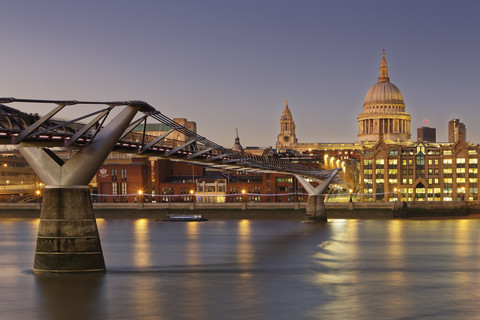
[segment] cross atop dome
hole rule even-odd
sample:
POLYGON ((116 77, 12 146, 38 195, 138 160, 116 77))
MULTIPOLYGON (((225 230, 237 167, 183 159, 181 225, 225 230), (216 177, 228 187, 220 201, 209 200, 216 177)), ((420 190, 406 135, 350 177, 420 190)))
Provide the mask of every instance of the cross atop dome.
POLYGON ((388 74, 388 70, 387 63, 385 57, 385 49, 383 49, 382 59, 381 64, 380 71, 380 75, 378 79, 378 82, 390 82, 390 80, 388 74))

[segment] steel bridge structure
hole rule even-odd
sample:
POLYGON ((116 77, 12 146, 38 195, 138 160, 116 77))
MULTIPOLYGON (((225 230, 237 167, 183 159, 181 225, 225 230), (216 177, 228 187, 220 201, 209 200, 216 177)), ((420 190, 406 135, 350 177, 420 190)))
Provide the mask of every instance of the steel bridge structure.
POLYGON ((306 214, 309 221, 326 222, 326 216, 322 193, 335 178, 340 169, 322 170, 278 159, 237 152, 223 147, 177 123, 144 101, 91 101, 0 98, 0 144, 14 144, 45 185, 33 273, 60 273, 105 271, 105 265, 89 192, 87 186, 111 151, 137 154, 143 156, 171 159, 220 169, 286 173, 295 175, 309 195, 306 214), (168 131, 156 136, 149 135, 145 130, 147 123, 160 123, 168 127, 168 131), (42 116, 20 111, 25 105, 48 106, 50 111, 42 116), (70 112, 83 115, 70 120, 55 120, 60 112, 70 112), (68 159, 63 159, 56 155, 55 150, 69 150, 74 154, 68 159), (182 141, 170 139, 174 131, 186 138, 182 141), (315 188, 309 183, 312 178, 319 183, 315 188), (143 124, 143 132, 134 131, 138 127, 143 124), (92 107, 96 108, 94 112, 84 113, 92 107))

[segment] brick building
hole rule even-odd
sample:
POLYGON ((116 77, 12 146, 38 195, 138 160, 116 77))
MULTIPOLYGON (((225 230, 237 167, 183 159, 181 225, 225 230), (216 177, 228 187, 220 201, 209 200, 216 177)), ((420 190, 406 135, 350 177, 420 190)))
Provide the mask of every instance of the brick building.
POLYGON ((98 202, 136 202, 140 201, 151 202, 242 202, 283 202, 306 201, 303 188, 292 175, 269 173, 255 173, 243 171, 228 171, 207 169, 201 166, 163 159, 157 160, 149 160, 145 158, 132 158, 132 163, 111 163, 102 165, 96 176, 98 189, 98 202), (142 194, 138 194, 141 189, 142 194))
POLYGON ((118 163, 103 164, 96 175, 97 187, 97 198, 94 197, 94 201, 111 203, 114 202, 128 202, 151 201, 152 188, 151 169, 148 159, 144 158, 132 158, 130 164, 118 163))
POLYGON ((418 142, 405 145, 397 144, 388 144, 382 140, 370 148, 365 147, 361 160, 360 193, 363 201, 445 201, 478 200, 478 165, 480 146, 467 143, 460 139, 455 143, 434 143, 418 142))

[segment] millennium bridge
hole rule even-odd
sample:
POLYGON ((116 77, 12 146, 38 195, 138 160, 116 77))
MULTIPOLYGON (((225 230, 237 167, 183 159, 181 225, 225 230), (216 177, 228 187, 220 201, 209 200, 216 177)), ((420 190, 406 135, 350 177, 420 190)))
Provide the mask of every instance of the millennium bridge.
POLYGON ((151 157, 164 158, 227 170, 243 170, 253 172, 276 172, 293 174, 308 193, 306 220, 312 222, 327 222, 323 194, 341 169, 322 170, 273 158, 237 152, 219 145, 177 123, 144 101, 91 101, 0 98, 0 144, 14 144, 45 185, 33 271, 38 273, 102 272, 106 269, 88 185, 111 151, 137 154, 151 157), (157 137, 145 133, 146 123, 163 123, 170 129, 157 137), (24 106, 31 106, 48 107, 49 112, 42 116, 21 111, 24 106), (71 114, 84 114, 67 121, 55 119, 61 111, 71 114), (66 161, 55 154, 56 150, 68 150, 74 154, 66 161), (179 142, 168 138, 174 131, 186 137, 185 141, 179 142), (133 130, 143 123, 143 133, 133 130), (311 179, 318 183, 315 187, 310 183, 311 179), (93 107, 95 112, 84 113, 93 107))

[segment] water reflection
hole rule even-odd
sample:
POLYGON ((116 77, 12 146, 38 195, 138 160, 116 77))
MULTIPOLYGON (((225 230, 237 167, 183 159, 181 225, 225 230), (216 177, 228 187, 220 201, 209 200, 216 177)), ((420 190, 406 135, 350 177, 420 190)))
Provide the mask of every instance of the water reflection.
POLYGON ((395 286, 399 286, 403 285, 406 280, 404 270, 405 266, 405 252, 404 239, 403 228, 405 224, 399 220, 393 220, 388 222, 388 231, 386 239, 387 243, 386 252, 388 256, 388 268, 392 270, 389 275, 390 277, 389 285, 395 286))
MULTIPOLYGON (((209 291, 205 289, 203 277, 197 273, 186 275, 186 279, 181 284, 184 288, 183 290, 189 294, 179 298, 188 304, 188 310, 200 319, 207 319, 207 312, 206 307, 208 296, 205 292, 209 291)), ((201 246, 200 248, 199 230, 203 222, 190 221, 186 223, 187 240, 185 253, 186 259, 186 263, 193 268, 197 268, 201 267, 201 246)))
POLYGON ((185 255, 187 264, 193 266, 199 265, 201 263, 200 256, 200 249, 198 239, 198 231, 200 222, 192 221, 186 223, 186 227, 187 237, 188 240, 186 244, 186 250, 185 255))
POLYGON ((104 274, 84 274, 80 275, 54 275, 50 276, 46 275, 38 276, 34 276, 37 304, 36 316, 38 319, 61 320, 67 319, 71 320, 98 319, 107 318, 108 310, 108 305, 104 289, 104 274))
POLYGON ((251 240, 251 221, 247 219, 243 219, 238 222, 238 232, 237 230, 238 237, 237 248, 237 252, 236 256, 239 264, 242 269, 247 269, 251 268, 253 257, 253 250, 251 240))
POLYGON ((149 230, 149 219, 138 219, 134 221, 134 245, 133 249, 134 256, 133 260, 136 267, 148 267, 152 265, 151 252, 150 244, 149 239, 150 239, 149 230))
POLYGON ((145 220, 107 220, 99 222, 107 254, 108 272, 103 275, 89 275, 41 277, 31 273, 37 226, 33 220, 0 221, 0 319, 263 319, 478 319, 478 301, 480 297, 480 251, 479 247, 480 220, 440 220, 436 221, 388 220, 332 220, 327 225, 304 224, 293 221, 228 220, 203 223, 164 223, 145 220))

